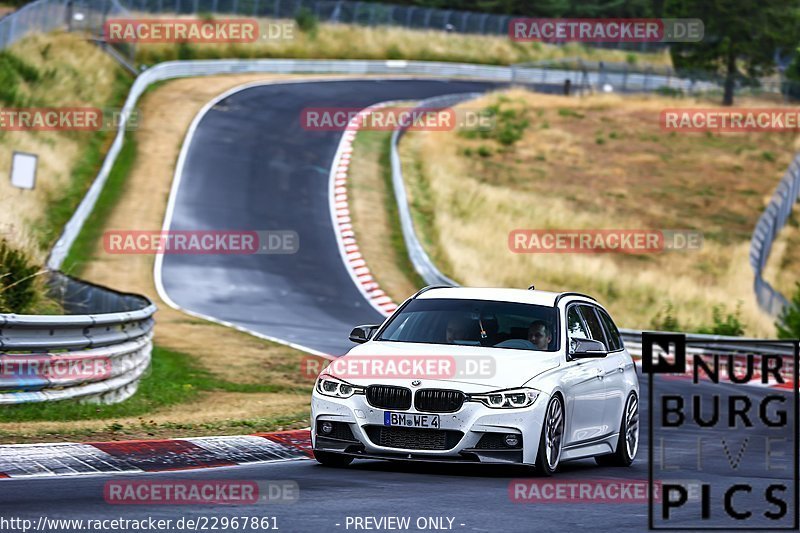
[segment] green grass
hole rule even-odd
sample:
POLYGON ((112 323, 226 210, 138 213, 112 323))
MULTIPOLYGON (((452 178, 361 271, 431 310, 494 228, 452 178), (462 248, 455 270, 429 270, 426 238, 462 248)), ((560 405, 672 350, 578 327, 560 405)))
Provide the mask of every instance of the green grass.
POLYGON ((48 421, 67 421, 109 419, 124 417, 132 417, 151 414, 162 408, 191 401, 201 392, 211 392, 216 391, 254 393, 277 392, 295 392, 299 394, 310 394, 312 387, 288 387, 266 384, 238 384, 221 380, 193 364, 190 356, 155 346, 153 351, 151 367, 139 384, 138 392, 131 398, 119 404, 107 405, 84 404, 76 400, 67 400, 59 402, 15 405, 3 407, 1 422, 48 421))
MULTIPOLYGON (((91 133, 91 137, 86 144, 78 161, 72 171, 68 186, 56 197, 49 200, 45 217, 34 226, 37 235, 39 247, 43 250, 49 250, 59 237, 64 227, 87 192, 103 163, 108 146, 115 135, 117 131, 96 131, 91 133)), ((119 72, 115 80, 114 95, 110 105, 120 106, 127 96, 132 81, 124 72, 119 72)))
POLYGON ((98 242, 102 241, 102 234, 108 219, 122 196, 127 179, 135 163, 137 155, 137 143, 134 135, 127 133, 124 139, 123 146, 118 155, 94 207, 70 249, 62 267, 63 271, 75 276, 80 276, 89 260, 98 242))
POLYGON ((394 194, 391 166, 391 142, 392 132, 363 130, 357 134, 354 144, 354 154, 360 154, 379 153, 379 162, 381 170, 381 178, 384 182, 386 192, 383 204, 391 224, 389 235, 389 243, 394 252, 395 262, 398 268, 413 286, 422 287, 427 285, 414 268, 409 255, 402 232, 397 204, 394 194))
POLYGON ((310 426, 308 409, 279 416, 242 419, 229 419, 216 421, 191 423, 173 422, 158 423, 141 417, 135 422, 123 423, 113 421, 100 430, 87 428, 48 430, 33 434, 20 435, 13 432, 0 430, 0 442, 12 444, 50 442, 78 442, 173 438, 187 436, 220 435, 226 434, 259 433, 301 428, 310 426))

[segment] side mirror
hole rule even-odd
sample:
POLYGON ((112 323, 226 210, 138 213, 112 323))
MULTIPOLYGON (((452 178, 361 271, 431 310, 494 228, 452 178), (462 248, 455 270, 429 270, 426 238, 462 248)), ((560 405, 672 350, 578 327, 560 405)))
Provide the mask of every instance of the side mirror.
POLYGON ((349 336, 349 340, 355 343, 359 343, 359 344, 367 342, 377 329, 378 329, 379 325, 361 325, 354 328, 351 332, 349 336))
POLYGON ((606 357, 607 353, 605 345, 600 341, 588 339, 572 339, 570 342, 570 348, 569 352, 572 359, 601 358, 606 357))

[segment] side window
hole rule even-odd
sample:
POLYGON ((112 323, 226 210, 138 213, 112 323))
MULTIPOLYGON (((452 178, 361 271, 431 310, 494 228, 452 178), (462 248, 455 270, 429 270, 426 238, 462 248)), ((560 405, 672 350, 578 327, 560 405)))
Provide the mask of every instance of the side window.
POLYGON ((591 335, 591 339, 602 342, 608 348, 606 339, 604 335, 603 328, 592 306, 580 306, 581 313, 589 329, 591 335))
POLYGON ((589 335, 578 312, 577 306, 573 306, 569 308, 567 315, 567 328, 568 340, 577 339, 590 339, 589 335))
POLYGON ((610 347, 609 346, 610 351, 615 351, 623 349, 623 344, 618 329, 611 318, 605 311, 598 309, 597 311, 601 318, 609 341, 610 347))

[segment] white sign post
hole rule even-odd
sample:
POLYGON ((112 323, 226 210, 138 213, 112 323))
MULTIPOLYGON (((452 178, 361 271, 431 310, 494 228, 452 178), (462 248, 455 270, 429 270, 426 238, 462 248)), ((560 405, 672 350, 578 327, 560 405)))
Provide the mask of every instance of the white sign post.
POLYGON ((20 152, 14 152, 13 155, 11 169, 11 180, 12 186, 19 188, 33 190, 35 185, 38 155, 20 152))

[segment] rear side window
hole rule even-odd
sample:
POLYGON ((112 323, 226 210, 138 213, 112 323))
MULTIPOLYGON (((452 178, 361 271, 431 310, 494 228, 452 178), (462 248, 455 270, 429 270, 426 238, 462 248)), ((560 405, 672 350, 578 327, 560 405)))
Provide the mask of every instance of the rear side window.
POLYGON ((608 348, 606 339, 603 330, 603 328, 595 312, 593 307, 587 306, 580 306, 580 310, 589 330, 592 339, 603 343, 608 348))
POLYGON ((618 329, 608 314, 604 311, 598 308, 597 311, 605 328, 606 334, 610 345, 609 348, 610 351, 617 351, 623 349, 623 344, 618 329))
POLYGON ((589 335, 581 319, 576 306, 571 306, 567 315, 567 331, 569 340, 576 339, 589 339, 589 335))

